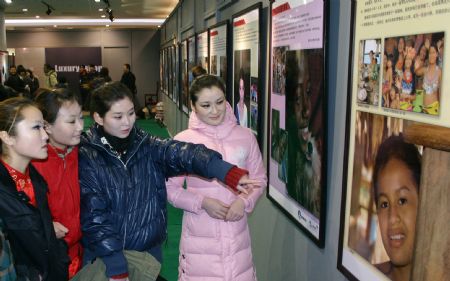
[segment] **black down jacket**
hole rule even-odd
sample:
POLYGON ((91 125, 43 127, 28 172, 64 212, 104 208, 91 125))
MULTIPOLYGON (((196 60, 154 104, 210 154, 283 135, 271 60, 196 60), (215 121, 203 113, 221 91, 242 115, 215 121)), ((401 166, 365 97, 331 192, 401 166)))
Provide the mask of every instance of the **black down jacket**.
POLYGON ((94 124, 87 133, 82 136, 79 152, 79 172, 81 192, 81 220, 84 246, 97 257, 102 257, 106 265, 108 275, 126 272, 126 264, 122 250, 131 250, 144 251, 162 244, 166 237, 166 207, 167 197, 165 185, 165 181, 168 177, 186 173, 197 174, 206 178, 217 178, 223 181, 227 172, 231 169, 232 165, 221 160, 221 155, 203 146, 180 142, 173 140, 162 140, 151 136, 135 126, 132 130, 131 144, 124 155, 120 158, 115 151, 111 149, 98 125, 94 124))
POLYGON ((67 254, 67 246, 63 240, 58 240, 55 234, 47 201, 47 185, 41 175, 36 171, 32 165, 29 166, 30 176, 34 189, 37 207, 30 204, 28 196, 23 192, 18 192, 15 183, 4 166, 0 163, 0 216, 4 223, 4 232, 10 243, 14 261, 14 265, 17 273, 18 280, 39 280, 42 276, 42 280, 51 281, 61 281, 68 280, 68 272, 69 258, 67 254))

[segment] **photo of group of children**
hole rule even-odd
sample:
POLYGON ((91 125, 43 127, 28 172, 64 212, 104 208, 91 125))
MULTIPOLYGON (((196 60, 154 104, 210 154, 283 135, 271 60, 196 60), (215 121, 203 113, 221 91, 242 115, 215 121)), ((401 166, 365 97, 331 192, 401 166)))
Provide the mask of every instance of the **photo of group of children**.
POLYGON ((383 51, 379 53, 381 39, 364 40, 360 42, 360 49, 357 99, 359 104, 364 103, 377 106, 381 99, 381 106, 386 108, 432 115, 439 115, 440 108, 444 51, 444 32, 438 32, 385 38, 383 51), (380 62, 382 70, 380 74, 380 62))

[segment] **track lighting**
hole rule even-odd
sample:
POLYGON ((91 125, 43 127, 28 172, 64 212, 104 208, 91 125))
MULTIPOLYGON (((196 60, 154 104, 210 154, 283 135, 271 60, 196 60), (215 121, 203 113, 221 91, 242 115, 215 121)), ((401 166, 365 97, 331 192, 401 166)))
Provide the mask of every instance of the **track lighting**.
POLYGON ((113 11, 109 8, 107 8, 106 11, 108 14, 110 21, 113 22, 114 20, 113 11))
POLYGON ((48 15, 50 15, 52 12, 53 11, 55 10, 53 7, 44 1, 42 1, 40 2, 47 6, 47 9, 45 13, 48 15))

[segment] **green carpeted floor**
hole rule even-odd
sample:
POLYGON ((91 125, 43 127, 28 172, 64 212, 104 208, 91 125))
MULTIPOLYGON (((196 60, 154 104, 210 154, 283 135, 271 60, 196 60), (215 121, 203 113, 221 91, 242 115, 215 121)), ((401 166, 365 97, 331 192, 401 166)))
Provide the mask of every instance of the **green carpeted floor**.
MULTIPOLYGON (((170 281, 176 281, 178 277, 178 265, 179 243, 181 232, 182 210, 174 208, 169 204, 167 204, 168 212, 168 224, 167 228, 168 234, 168 239, 163 245, 163 263, 160 275, 170 281)), ((163 138, 168 138, 169 136, 166 128, 162 128, 152 119, 147 120, 136 120, 138 126, 151 134, 163 138)), ((93 121, 89 116, 85 116, 85 129, 91 125, 93 121)))

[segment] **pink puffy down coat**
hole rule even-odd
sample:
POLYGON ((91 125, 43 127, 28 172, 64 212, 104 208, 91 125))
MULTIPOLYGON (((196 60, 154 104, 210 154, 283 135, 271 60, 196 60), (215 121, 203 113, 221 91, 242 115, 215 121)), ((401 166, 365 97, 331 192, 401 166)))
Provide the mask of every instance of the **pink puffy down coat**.
POLYGON ((247 214, 252 211, 258 199, 264 191, 267 179, 266 174, 258 144, 253 134, 249 129, 239 126, 229 104, 227 104, 226 116, 223 123, 217 127, 208 125, 199 120, 193 111, 190 116, 188 129, 178 134, 174 139, 202 144, 221 153, 225 160, 249 171, 250 178, 262 181, 262 187, 254 189, 252 193, 246 197, 242 195, 236 195, 216 180, 208 181, 195 177, 177 177, 169 179, 167 186, 168 198, 169 202, 176 207, 184 210, 180 247, 179 266, 179 280, 188 281, 200 280, 205 281, 248 281, 257 280, 252 259, 250 234, 247 222, 247 214), (245 203, 245 213, 243 218, 236 222, 228 222, 212 218, 201 207, 203 197, 215 198, 229 205, 236 200, 238 196, 242 197, 245 203), (182 188, 185 179, 187 189, 182 188))

